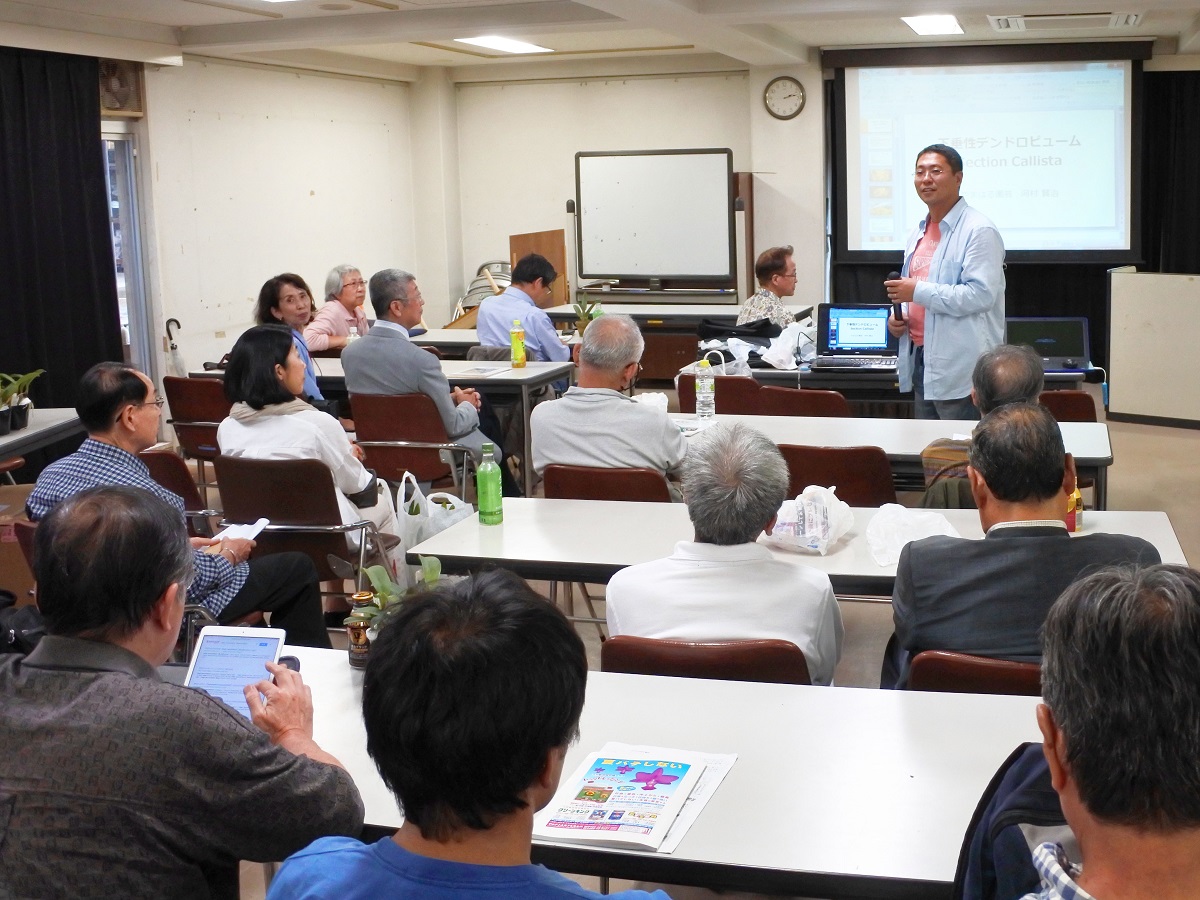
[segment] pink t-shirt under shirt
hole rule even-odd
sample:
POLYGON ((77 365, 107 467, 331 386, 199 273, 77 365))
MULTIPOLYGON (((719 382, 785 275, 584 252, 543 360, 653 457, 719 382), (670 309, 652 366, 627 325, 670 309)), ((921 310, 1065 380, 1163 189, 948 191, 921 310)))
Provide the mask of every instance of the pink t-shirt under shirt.
MULTIPOLYGON (((909 276, 921 281, 928 280, 930 264, 940 242, 940 223, 930 221, 911 258, 909 276)), ((926 307, 914 302, 909 304, 908 315, 908 325, 910 337, 915 345, 923 347, 926 307)))

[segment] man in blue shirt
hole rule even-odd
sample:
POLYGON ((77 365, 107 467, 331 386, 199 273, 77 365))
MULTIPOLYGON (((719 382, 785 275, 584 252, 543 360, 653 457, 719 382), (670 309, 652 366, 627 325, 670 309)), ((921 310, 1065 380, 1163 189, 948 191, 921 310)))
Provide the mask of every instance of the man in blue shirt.
MULTIPOLYGON (((409 600, 374 641, 363 683, 363 711, 368 752, 406 815, 400 831, 369 846, 348 838, 323 838, 288 859, 270 885, 269 900, 300 898, 340 900, 419 897, 423 900, 544 900, 601 897, 562 876, 530 861, 534 813, 550 801, 558 787, 567 746, 577 735, 587 676, 587 660, 582 642, 564 615, 513 573, 498 568, 409 600)), ((668 900, 663 892, 626 891, 608 896, 630 900, 668 900)))
MULTIPOLYGON (((571 350, 562 341, 549 316, 544 309, 555 304, 552 285, 558 275, 546 257, 536 254, 529 254, 519 260, 512 271, 512 284, 501 294, 484 300, 480 305, 477 321, 478 338, 481 346, 510 347, 510 333, 514 320, 520 321, 525 333, 525 345, 529 359, 543 361, 564 361, 570 358, 571 350)), ((569 302, 569 298, 563 297, 560 302, 569 302)))
POLYGON ((929 211, 908 238, 901 278, 885 282, 890 303, 905 303, 903 320, 889 319, 889 331, 900 338, 898 372, 901 391, 913 391, 916 417, 930 419, 978 419, 980 414, 970 399, 972 370, 979 354, 1003 342, 1005 334, 1005 307, 1004 244, 994 224, 959 196, 964 171, 961 157, 953 147, 938 143, 922 150, 915 163, 914 187, 929 211))

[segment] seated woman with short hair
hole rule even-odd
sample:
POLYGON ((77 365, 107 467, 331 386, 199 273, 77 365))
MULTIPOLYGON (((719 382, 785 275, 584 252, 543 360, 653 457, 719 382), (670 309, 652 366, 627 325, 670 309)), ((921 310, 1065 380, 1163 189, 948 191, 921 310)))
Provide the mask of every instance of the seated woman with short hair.
MULTIPOLYGON (((317 459, 329 467, 337 493, 342 522, 348 524, 367 518, 383 533, 398 534, 396 515, 388 488, 360 463, 360 449, 353 445, 337 422, 302 399, 305 367, 294 346, 289 329, 281 325, 260 325, 245 331, 232 348, 225 374, 225 394, 233 404, 230 414, 219 426, 217 439, 222 455, 259 459, 317 459)), ((404 575, 404 547, 397 546, 389 561, 401 579, 404 575)), ((351 548, 357 550, 357 535, 347 535, 351 548)))

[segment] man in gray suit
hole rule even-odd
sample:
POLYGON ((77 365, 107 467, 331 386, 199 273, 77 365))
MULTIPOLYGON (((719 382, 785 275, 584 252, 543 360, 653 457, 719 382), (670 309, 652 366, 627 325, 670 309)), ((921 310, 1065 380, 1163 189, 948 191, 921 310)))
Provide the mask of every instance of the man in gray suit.
MULTIPOLYGON (((413 275, 400 269, 385 269, 374 274, 369 281, 369 295, 378 319, 367 335, 347 346, 341 357, 348 392, 352 394, 388 394, 425 393, 435 402, 449 439, 474 449, 477 462, 481 459, 483 442, 492 441, 496 460, 503 458, 500 443, 480 429, 483 398, 472 388, 451 388, 435 356, 411 342, 408 332, 422 320, 424 301, 413 275)), ((503 465, 507 496, 512 479, 503 465)))
POLYGON ((967 474, 986 537, 980 540, 935 536, 910 543, 901 552, 892 602, 895 632, 886 649, 880 687, 893 688, 906 685, 911 657, 924 650, 939 649, 1021 661, 1040 661, 1039 631, 1052 604, 1067 586, 1092 569, 1107 565, 1159 563, 1159 553, 1148 541, 1130 536, 1096 533, 1071 537, 1064 525, 1067 500, 1075 485, 1075 465, 1064 446, 1058 424, 1047 410, 1036 403, 1016 403, 999 407, 984 417, 972 435, 967 474))

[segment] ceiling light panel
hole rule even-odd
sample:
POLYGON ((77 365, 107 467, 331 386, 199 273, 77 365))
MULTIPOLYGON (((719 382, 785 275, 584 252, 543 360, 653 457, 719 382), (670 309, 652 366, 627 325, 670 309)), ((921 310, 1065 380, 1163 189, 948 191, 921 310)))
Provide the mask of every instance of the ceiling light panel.
POLYGON ((455 39, 456 42, 477 46, 502 52, 517 54, 544 53, 554 52, 552 49, 500 36, 489 35, 470 38, 455 39))
POLYGON ((955 16, 951 15, 922 15, 922 16, 900 17, 916 34, 924 36, 960 34, 964 33, 955 16))

